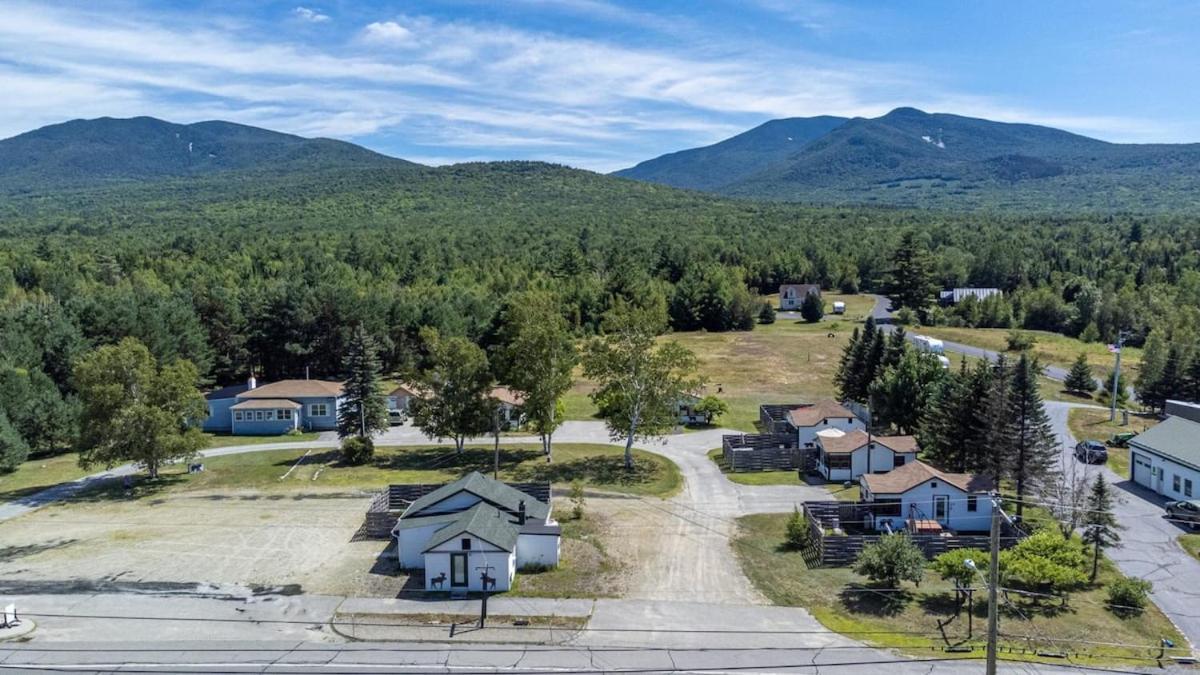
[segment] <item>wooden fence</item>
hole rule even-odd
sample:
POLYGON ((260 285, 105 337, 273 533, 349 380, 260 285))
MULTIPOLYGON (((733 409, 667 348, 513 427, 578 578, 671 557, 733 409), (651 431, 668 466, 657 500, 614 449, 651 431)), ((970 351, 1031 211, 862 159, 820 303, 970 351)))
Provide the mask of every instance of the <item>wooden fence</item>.
MULTIPOLYGON (((805 553, 806 560, 813 566, 826 567, 842 567, 852 565, 865 546, 878 542, 883 534, 831 534, 826 531, 841 527, 842 523, 861 522, 872 506, 868 503, 848 502, 829 502, 805 502, 802 507, 809 526, 809 539, 805 553)), ((988 550, 990 544, 988 535, 976 534, 908 534, 909 538, 918 546, 928 560, 948 551, 966 548, 988 550)), ((1006 549, 1018 543, 1023 536, 1019 532, 1003 521, 1000 540, 1001 549, 1006 549)))
POLYGON ((815 464, 815 453, 810 449, 796 448, 796 438, 790 434, 739 434, 722 436, 722 454, 725 465, 732 471, 741 472, 747 471, 808 469, 815 464))
MULTIPOLYGON (((444 486, 444 484, 401 484, 390 486, 376 495, 367 510, 363 531, 366 536, 373 538, 387 538, 391 536, 391 531, 402 513, 412 502, 444 486)), ((511 487, 522 492, 539 501, 549 504, 551 496, 551 485, 548 481, 540 483, 506 483, 511 487)))

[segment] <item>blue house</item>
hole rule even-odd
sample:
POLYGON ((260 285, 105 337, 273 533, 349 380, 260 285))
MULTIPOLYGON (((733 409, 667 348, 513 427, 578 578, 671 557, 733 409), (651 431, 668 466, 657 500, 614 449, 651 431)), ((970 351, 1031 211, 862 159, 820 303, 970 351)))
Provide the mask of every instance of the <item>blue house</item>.
POLYGON ((314 431, 335 429, 338 410, 343 400, 343 385, 339 382, 316 380, 285 380, 260 386, 252 376, 246 384, 223 388, 207 395, 210 416, 201 427, 206 431, 230 433, 237 435, 281 435, 293 430, 314 431))

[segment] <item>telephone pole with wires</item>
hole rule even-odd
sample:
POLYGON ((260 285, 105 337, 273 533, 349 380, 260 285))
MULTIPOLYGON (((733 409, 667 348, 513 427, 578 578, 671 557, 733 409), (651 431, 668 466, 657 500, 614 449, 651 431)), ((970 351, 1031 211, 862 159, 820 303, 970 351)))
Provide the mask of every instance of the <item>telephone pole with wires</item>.
POLYGON ((999 567, 1001 516, 1001 509, 998 495, 993 494, 991 501, 992 507, 990 529, 990 553, 988 583, 988 616, 987 637, 986 670, 987 675, 997 675, 998 607, 999 567))
POLYGON ((1115 354, 1115 365, 1113 375, 1113 381, 1111 394, 1110 411, 1110 422, 1115 421, 1116 417, 1117 403, 1120 396, 1120 390, 1124 389, 1124 386, 1120 379, 1121 357, 1122 349, 1124 341, 1129 337, 1129 333, 1125 331, 1119 331, 1115 343, 1109 347, 1115 354))

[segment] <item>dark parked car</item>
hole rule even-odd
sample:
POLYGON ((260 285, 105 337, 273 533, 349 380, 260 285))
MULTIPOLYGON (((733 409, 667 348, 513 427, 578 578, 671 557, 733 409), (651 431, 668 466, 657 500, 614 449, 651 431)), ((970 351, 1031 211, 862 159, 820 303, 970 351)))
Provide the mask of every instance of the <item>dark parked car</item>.
POLYGON ((1106 463, 1108 456, 1107 448, 1102 442, 1094 440, 1085 440, 1077 444, 1075 448, 1074 455, 1077 460, 1090 464, 1102 464, 1106 463))
POLYGON ((1188 500, 1186 501, 1177 501, 1167 503, 1165 507, 1167 517, 1177 522, 1190 525, 1193 529, 1200 525, 1200 501, 1194 500, 1188 500))

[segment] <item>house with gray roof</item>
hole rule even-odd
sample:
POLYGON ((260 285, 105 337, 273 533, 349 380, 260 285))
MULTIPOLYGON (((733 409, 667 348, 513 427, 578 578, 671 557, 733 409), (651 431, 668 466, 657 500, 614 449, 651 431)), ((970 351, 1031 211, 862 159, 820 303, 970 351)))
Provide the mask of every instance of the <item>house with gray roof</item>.
POLYGON ((410 503, 400 516, 391 532, 397 543, 398 560, 402 569, 424 569, 426 591, 504 591, 510 588, 517 570, 530 566, 553 567, 559 563, 561 528, 552 517, 550 503, 528 493, 475 471, 460 479, 427 492, 410 503))
POLYGON ((225 387, 205 395, 210 414, 201 426, 204 431, 245 435, 282 435, 294 430, 315 431, 336 429, 337 414, 343 400, 343 386, 341 382, 309 379, 283 380, 259 386, 252 375, 245 384, 225 387))
POLYGON ((1131 465, 1131 480, 1159 494, 1177 500, 1200 498, 1200 423, 1184 417, 1172 415, 1129 441, 1131 465))

